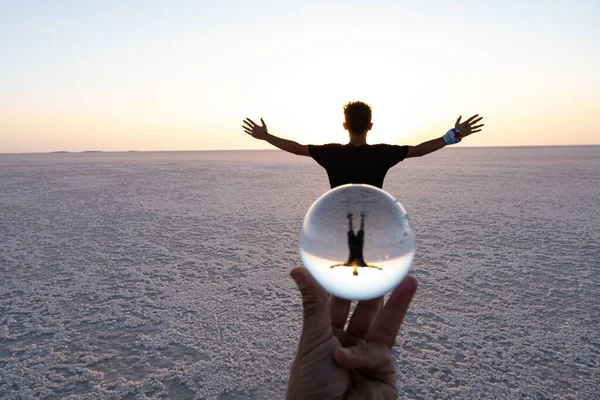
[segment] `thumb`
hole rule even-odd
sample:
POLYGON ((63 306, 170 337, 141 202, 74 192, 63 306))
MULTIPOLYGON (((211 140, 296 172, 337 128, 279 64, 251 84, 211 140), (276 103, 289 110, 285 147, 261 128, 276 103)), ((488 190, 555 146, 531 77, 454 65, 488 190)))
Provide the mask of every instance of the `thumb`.
POLYGON ((261 122, 264 128, 266 129, 267 128, 266 124, 262 118, 261 117, 261 122))
POLYGON ((455 126, 459 125, 461 120, 462 116, 459 116, 455 124, 455 126))
POLYGON ((332 335, 331 324, 331 319, 328 306, 328 294, 322 287, 306 269, 300 267, 292 270, 290 274, 301 292, 303 303, 303 324, 299 352, 308 352, 310 351, 332 335))

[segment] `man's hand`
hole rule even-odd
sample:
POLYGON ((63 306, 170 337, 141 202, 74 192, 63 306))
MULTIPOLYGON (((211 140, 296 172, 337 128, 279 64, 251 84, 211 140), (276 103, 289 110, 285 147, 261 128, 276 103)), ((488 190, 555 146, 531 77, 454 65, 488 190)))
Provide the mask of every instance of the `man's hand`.
POLYGON ((477 114, 464 121, 466 122, 460 123, 462 116, 459 116, 455 124, 455 128, 459 130, 462 136, 465 137, 473 133, 481 131, 484 124, 474 125, 483 119, 483 117, 477 118, 479 114, 477 114))
POLYGON ((395 289, 384 306, 382 297, 358 303, 346 329, 344 329, 347 320, 351 302, 328 294, 305 268, 296 268, 290 272, 301 292, 303 300, 304 320, 297 354, 292 366, 286 395, 287 400, 336 399, 366 399, 395 400, 398 395, 396 383, 396 371, 391 350, 412 298, 417 289, 417 280, 410 276, 403 280, 395 289))
POLYGON ((261 119, 262 126, 257 125, 255 122, 248 118, 244 120, 243 128, 246 133, 257 139, 264 140, 268 137, 268 132, 267 127, 263 119, 261 119))
POLYGON ((268 132, 266 124, 262 118, 261 119, 262 126, 260 126, 250 119, 248 118, 243 121, 244 123, 243 128, 246 133, 259 140, 266 140, 267 142, 280 149, 296 155, 310 156, 308 146, 300 144, 296 142, 280 138, 276 136, 272 135, 268 132))

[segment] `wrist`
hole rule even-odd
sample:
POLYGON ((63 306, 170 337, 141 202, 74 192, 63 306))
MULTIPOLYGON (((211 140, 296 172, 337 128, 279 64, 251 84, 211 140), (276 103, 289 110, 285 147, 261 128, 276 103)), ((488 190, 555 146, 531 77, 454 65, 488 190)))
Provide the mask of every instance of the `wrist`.
POLYGON ((443 137, 444 141, 445 141, 446 145, 450 145, 458 143, 462 140, 462 135, 460 131, 456 128, 452 128, 446 132, 443 137))

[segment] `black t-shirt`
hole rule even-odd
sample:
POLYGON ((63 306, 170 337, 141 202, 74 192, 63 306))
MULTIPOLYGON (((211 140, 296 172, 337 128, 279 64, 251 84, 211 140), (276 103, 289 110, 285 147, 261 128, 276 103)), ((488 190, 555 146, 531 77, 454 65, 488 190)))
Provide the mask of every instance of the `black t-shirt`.
POLYGON ((382 188, 384 178, 388 170, 406 157, 408 150, 408 146, 403 146, 383 144, 356 146, 349 144, 328 144, 324 145, 308 145, 309 155, 327 171, 331 188, 350 183, 360 183, 367 184, 382 188))
POLYGON ((354 261, 360 261, 364 264, 363 256, 364 238, 364 231, 360 229, 356 235, 353 231, 348 231, 348 245, 350 253, 349 256, 349 265, 354 261))

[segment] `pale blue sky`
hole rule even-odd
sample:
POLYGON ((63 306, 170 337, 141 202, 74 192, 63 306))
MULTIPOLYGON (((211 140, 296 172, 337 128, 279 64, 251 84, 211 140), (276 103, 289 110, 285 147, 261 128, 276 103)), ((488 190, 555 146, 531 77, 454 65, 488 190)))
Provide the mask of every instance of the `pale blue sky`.
POLYGON ((341 127, 343 103, 357 98, 374 106, 374 128, 369 141, 413 144, 441 135, 460 114, 482 113, 487 129, 460 145, 600 144, 600 48, 600 1, 448 2, 356 1, 345 2, 227 1, 216 2, 194 1, 0 1, 0 152, 15 152, 98 149, 105 150, 189 150, 269 147, 243 134, 241 119, 265 117, 272 133, 308 144, 347 140, 341 127))

